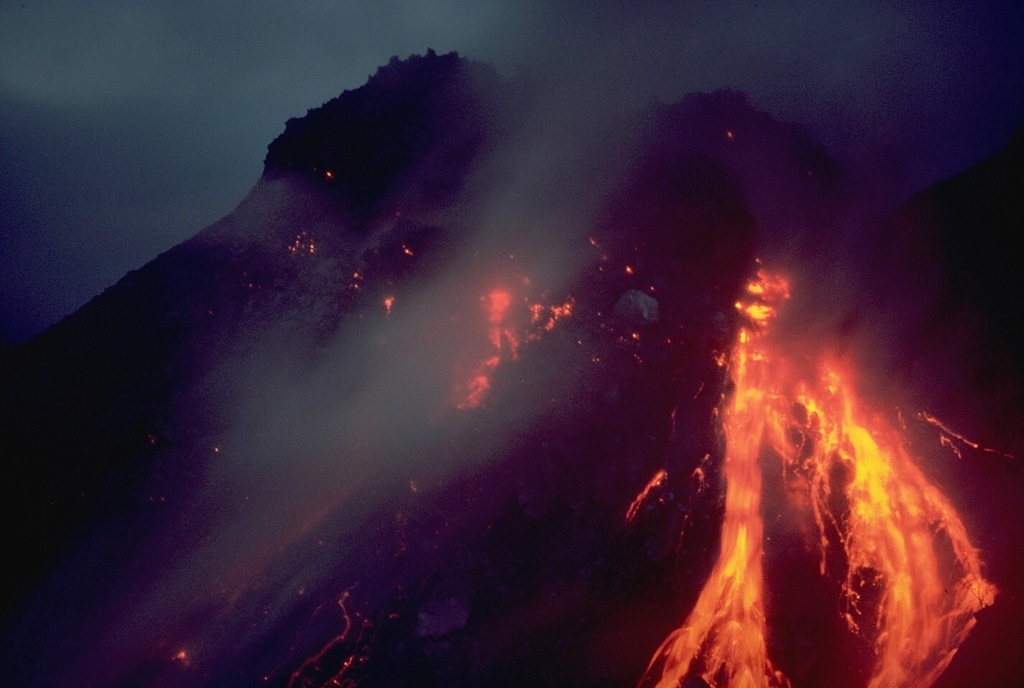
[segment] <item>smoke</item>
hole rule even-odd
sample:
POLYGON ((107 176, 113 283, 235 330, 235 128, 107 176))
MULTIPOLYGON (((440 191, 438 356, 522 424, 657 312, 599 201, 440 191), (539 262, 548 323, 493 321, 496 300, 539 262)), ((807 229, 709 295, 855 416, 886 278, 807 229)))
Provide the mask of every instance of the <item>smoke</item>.
MULTIPOLYGON (((738 93, 707 97, 637 115, 603 114, 569 131, 563 94, 535 84, 520 85, 524 104, 467 174, 459 200, 449 207, 382 215, 358 231, 321 188, 292 176, 264 180, 235 213, 194 241, 243 248, 254 239, 302 267, 289 284, 254 295, 225 351, 216 352, 177 423, 200 422, 201 398, 213 397, 218 431, 200 434, 208 467, 171 518, 157 526, 128 569, 142 572, 119 589, 94 634, 101 639, 72 671, 101 683, 131 682, 149 661, 157 683, 186 684, 194 675, 225 675, 283 629, 305 628, 346 589, 367 608, 430 575, 460 538, 479 529, 515 496, 501 478, 518 442, 544 428, 569 428, 588 411, 580 348, 545 347, 543 356, 531 356, 529 304, 556 305, 579 290, 581 274, 599 258, 587 239, 603 224, 642 220, 609 214, 613 198, 632 195, 662 172, 656 160, 680 156, 684 175, 721 169, 761 224, 760 249, 776 261, 800 253, 838 191, 833 164, 796 129, 783 127, 752 110, 738 93), (338 326, 313 342, 308 333, 337 306, 338 326), (358 295, 346 305, 336 305, 340 275, 358 295), (508 311, 493 313, 493 293, 508 294, 508 311), (654 118, 636 131, 627 125, 654 118)), ((403 176, 406 188, 420 189, 423 179, 403 176)), ((397 188, 383 196, 400 202, 407 195, 397 188)), ((629 237, 629 224, 606 229, 629 237)))
MULTIPOLYGON (((253 281, 253 295, 221 349, 191 351, 196 369, 208 354, 205 372, 177 395, 175 425, 194 429, 192 465, 165 459, 196 477, 176 476, 190 487, 132 550, 116 587, 107 587, 92 619, 78 627, 62 661, 42 671, 99 685, 142 682, 174 686, 230 670, 283 628, 306 625, 320 606, 333 605, 341 591, 358 584, 360 604, 371 604, 430 573, 458 535, 477 528, 510 498, 494 474, 517 443, 543 423, 569 426, 578 412, 568 401, 583 394, 578 362, 552 348, 543 359, 528 354, 530 333, 541 336, 529 307, 562 305, 582 270, 595 259, 586 238, 608 186, 615 182, 578 167, 582 147, 550 132, 536 136, 537 118, 527 119, 490 149, 462 181, 459 201, 441 209, 388 213, 357 229, 323 188, 295 175, 264 179, 233 214, 191 241, 191 247, 275 253, 264 262, 293 271, 265 279, 248 267, 238 278, 253 281), (495 292, 509 295, 506 309, 496 315, 487 298, 495 292), (480 376, 487 377, 481 402, 466 403, 480 376), (443 504, 454 488, 466 501, 456 505, 443 504)), ((95 534, 96 541, 120 539, 116 529, 95 534)), ((418 189, 423 179, 406 177, 402 183, 418 189)), ((605 169, 620 152, 603 153, 605 169)), ((399 189, 386 197, 406 198, 399 189)))
POLYGON ((941 3, 802 2, 758 3, 656 2, 639 8, 603 1, 588 2, 585 10, 546 0, 512 8, 503 3, 446 2, 429 8, 398 0, 367 8, 335 3, 266 3, 257 10, 234 3, 139 8, 130 3, 112 3, 101 11, 82 2, 68 8, 45 2, 5 6, 0 24, 0 103, 3 125, 5 206, 19 211, 4 217, 3 270, 3 331, 22 340, 36 334, 135 267, 222 215, 257 176, 264 147, 286 119, 353 87, 392 55, 451 50, 497 65, 506 75, 543 74, 561 94, 562 122, 589 121, 601 113, 628 110, 657 97, 670 103, 690 92, 728 88, 748 93, 754 105, 785 121, 801 121, 834 153, 902 189, 917 189, 999 150, 1023 115, 1020 69, 1022 40, 1019 8, 1013 2, 941 3))
MULTIPOLYGON (((863 286, 872 268, 863 258, 882 230, 878 220, 905 190, 970 161, 977 147, 944 158, 929 147, 969 125, 934 114, 930 96, 956 78, 960 107, 973 97, 970 77, 986 64, 981 56, 940 47, 960 33, 981 32, 989 18, 935 10, 816 4, 790 11, 753 5, 736 14, 712 6, 663 4, 641 15, 605 2, 582 14, 546 2, 515 21, 525 32, 496 41, 479 55, 499 62, 522 101, 496 145, 474 161, 454 205, 376 221, 369 233, 357 234, 333 204, 294 179, 264 180, 234 214, 197 240, 234 249, 263 241, 281 253, 299 236, 318 246, 296 285, 239 316, 239 343, 214 354, 212 368, 182 394, 183 422, 207 423, 201 398, 215 399, 213 429, 199 434, 206 463, 194 468, 196 490, 147 533, 96 620, 81 625, 67 650, 70 664, 51 670, 81 682, 186 685, 196 677, 226 675, 234 663, 251 660, 280 627, 306 629, 318 610, 355 585, 366 605, 426 576, 458 537, 481 526, 509 496, 501 465, 520 439, 546 426, 571 423, 588 408, 572 404, 587 393, 576 355, 551 347, 545 356, 512 360, 510 329, 522 340, 529 329, 528 304, 561 304, 598 256, 586 251, 588 232, 608 218, 608 200, 645 172, 650 141, 679 125, 693 129, 666 137, 667 151, 723 170, 757 224, 756 253, 767 266, 792 275, 796 297, 779 326, 796 333, 794 350, 826 340, 863 361, 894 335, 876 300, 863 286), (401 250, 407 241, 414 275, 367 274, 366 256, 401 250), (739 94, 663 107, 690 90, 734 88, 777 118, 756 114, 739 94), (486 299, 495 290, 511 294, 510 314, 490 323, 486 299), (490 376, 481 408, 460 408, 476 376, 490 376), (358 286, 362 301, 332 303, 339 277, 358 286), (307 333, 323 320, 335 323, 314 339, 307 333), (838 35, 854 26, 868 27, 847 41, 838 35), (780 126, 777 119, 810 122, 808 128, 780 126), (466 501, 446 505, 453 493, 466 501)), ((882 398, 889 369, 881 368, 864 384, 882 398)))

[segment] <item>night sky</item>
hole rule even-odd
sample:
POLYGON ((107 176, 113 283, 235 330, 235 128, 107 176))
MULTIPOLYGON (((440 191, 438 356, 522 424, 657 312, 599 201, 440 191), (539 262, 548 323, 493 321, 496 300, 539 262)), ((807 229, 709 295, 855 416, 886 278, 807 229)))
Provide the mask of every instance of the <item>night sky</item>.
POLYGON ((259 177, 267 144, 283 130, 285 122, 360 84, 392 55, 456 51, 469 58, 492 63, 506 76, 529 75, 549 86, 551 116, 569 123, 642 105, 653 97, 672 102, 690 91, 729 88, 747 92, 753 104, 780 119, 800 122, 851 170, 866 174, 901 196, 957 172, 1002 149, 1024 117, 1024 13, 1020 1, 995 2, 803 0, 792 2, 651 2, 642 10, 616 2, 566 3, 448 0, 444 2, 307 0, 300 2, 71 2, 0 2, 0 345, 29 338, 76 309, 124 275, 231 211, 259 177))

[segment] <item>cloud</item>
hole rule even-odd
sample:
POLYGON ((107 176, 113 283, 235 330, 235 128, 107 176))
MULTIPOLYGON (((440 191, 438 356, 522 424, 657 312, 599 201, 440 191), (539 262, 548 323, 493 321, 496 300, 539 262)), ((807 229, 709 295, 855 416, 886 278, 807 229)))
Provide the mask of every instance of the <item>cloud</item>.
POLYGON ((456 50, 471 58, 494 63, 506 75, 529 72, 551 84, 549 114, 569 130, 602 112, 610 115, 657 98, 672 102, 690 91, 729 88, 747 91, 753 104, 782 119, 803 122, 832 151, 910 190, 962 169, 1002 147, 1012 128, 1024 118, 1024 29, 1015 3, 752 2, 723 4, 709 2, 622 4, 603 0, 571 5, 548 0, 517 4, 455 0, 432 4, 400 0, 372 4, 307 0, 301 3, 188 2, 141 5, 120 0, 111 3, 69 2, 6 3, 0 9, 0 140, 16 140, 20 166, 4 168, 0 192, 24 213, 3 219, 5 235, 29 234, 3 257, 13 273, 61 262, 61 270, 21 295, 35 304, 3 306, 2 313, 23 312, 20 322, 3 326, 27 336, 81 305, 86 297, 226 213, 258 176, 266 146, 286 121, 359 84, 393 55, 456 50), (51 198, 59 178, 61 195, 76 212, 63 215, 32 199, 51 198), (143 166, 153 170, 155 182, 125 193, 143 166), (55 142, 70 155, 48 155, 55 142), (89 259, 94 243, 106 260, 89 259), (69 224, 90 229, 68 236, 69 224))

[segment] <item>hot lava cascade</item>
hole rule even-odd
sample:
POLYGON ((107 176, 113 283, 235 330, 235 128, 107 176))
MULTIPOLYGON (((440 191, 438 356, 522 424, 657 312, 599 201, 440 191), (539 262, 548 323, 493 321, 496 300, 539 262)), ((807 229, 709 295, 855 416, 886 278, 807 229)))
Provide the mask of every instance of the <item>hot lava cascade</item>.
POLYGON ((868 688, 929 687, 939 678, 975 624, 974 614, 994 601, 995 589, 982 575, 980 558, 952 504, 917 466, 898 429, 883 416, 866 412, 856 396, 848 367, 825 356, 813 364, 789 359, 790 348, 767 327, 782 302, 789 298, 789 281, 761 270, 747 288, 747 298, 735 305, 745 319, 729 364, 735 387, 724 406, 726 498, 718 559, 685 622, 667 637, 654 655, 641 684, 664 688, 702 681, 717 688, 789 687, 791 678, 770 660, 771 632, 766 606, 775 600, 767 589, 761 561, 772 544, 765 536, 765 517, 774 506, 762 499, 762 472, 781 471, 789 503, 786 514, 799 514, 819 559, 818 575, 834 582, 838 620, 845 642, 870 645, 871 665, 863 671, 868 688))

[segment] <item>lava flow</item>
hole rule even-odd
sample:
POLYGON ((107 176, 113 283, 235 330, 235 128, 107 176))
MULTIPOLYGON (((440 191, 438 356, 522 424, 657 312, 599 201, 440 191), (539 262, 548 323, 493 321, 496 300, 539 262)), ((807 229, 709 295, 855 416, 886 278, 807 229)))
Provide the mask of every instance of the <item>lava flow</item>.
POLYGON ((491 385, 491 375, 501 361, 501 354, 507 350, 513 358, 517 355, 518 339, 514 332, 506 323, 512 299, 511 293, 504 289, 496 288, 480 298, 481 305, 487 316, 487 336, 492 351, 476 369, 463 394, 463 399, 458 405, 459 409, 475 408, 481 404, 491 385))
POLYGON ((769 659, 763 567, 762 468, 782 470, 790 499, 817 539, 821 575, 837 582, 839 612, 850 637, 860 637, 874 649, 867 688, 928 687, 938 679, 975 623, 974 613, 993 602, 996 590, 982 577, 980 560, 955 509, 915 464, 898 431, 879 415, 866 415, 854 396, 849 375, 831 361, 802 367, 787 359, 787 350, 768 336, 768 326, 778 304, 789 296, 788 281, 762 272, 748 287, 749 302, 735 304, 750 322, 740 332, 729 368, 736 387, 724 416, 726 501, 719 557, 686 622, 666 638, 651 660, 645 679, 660 688, 671 688, 694 676, 717 688, 788 686, 790 681, 769 659), (806 369, 818 371, 808 376, 795 372, 806 369))
POLYGON ((517 360, 521 343, 538 341, 545 333, 552 331, 560 320, 572 314, 574 302, 571 296, 562 304, 547 305, 540 303, 529 303, 528 299, 514 301, 513 293, 506 288, 496 287, 480 297, 481 309, 486 318, 486 357, 476 366, 471 377, 458 385, 456 393, 460 400, 455 405, 462 410, 477 408, 482 404, 491 387, 492 375, 503 360, 517 360), (525 324, 515 311, 514 304, 525 303, 530 314, 529 325, 525 324))

